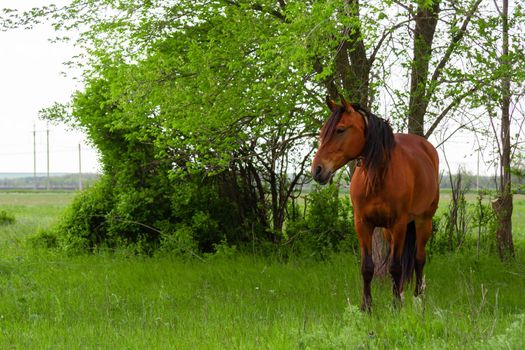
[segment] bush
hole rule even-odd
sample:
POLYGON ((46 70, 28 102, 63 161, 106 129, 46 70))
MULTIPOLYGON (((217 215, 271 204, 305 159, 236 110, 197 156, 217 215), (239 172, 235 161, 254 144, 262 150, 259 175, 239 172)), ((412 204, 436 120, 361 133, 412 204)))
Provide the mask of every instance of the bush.
POLYGON ((221 193, 222 181, 216 177, 199 177, 167 180, 167 175, 149 178, 143 183, 130 187, 130 180, 121 173, 115 176, 105 174, 94 186, 79 194, 65 212, 59 223, 47 233, 58 236, 58 246, 70 252, 90 251, 100 249, 117 249, 124 248, 139 253, 152 254, 157 250, 183 255, 214 252, 219 245, 244 244, 252 240, 255 234, 259 235, 263 230, 255 224, 251 213, 246 207, 240 208, 238 204, 221 193))
POLYGON ((0 225, 10 225, 15 223, 16 221, 15 216, 9 213, 4 210, 1 210, 0 213, 0 225))
POLYGON ((339 193, 339 189, 336 184, 323 187, 315 185, 312 190, 307 196, 304 204, 307 208, 299 208, 297 204, 293 203, 290 205, 296 205, 296 208, 290 208, 289 212, 295 212, 295 217, 287 222, 286 228, 286 232, 292 252, 296 254, 315 256, 319 258, 323 258, 336 251, 354 251, 358 250, 358 242, 353 223, 353 214, 351 205, 348 196, 340 197, 339 193))
POLYGON ((113 188, 106 177, 104 175, 102 179, 93 186, 77 195, 70 206, 66 210, 60 222, 52 230, 56 231, 59 238, 59 245, 67 251, 82 251, 90 249, 100 246, 114 246, 116 242, 108 236, 108 215, 113 205, 113 188))
MULTIPOLYGON (((497 222, 495 214, 490 204, 490 198, 486 200, 487 193, 479 192, 477 198, 476 203, 468 203, 463 199, 460 203, 458 211, 463 219, 459 222, 462 224, 452 224, 450 218, 451 209, 443 214, 436 214, 433 219, 433 232, 430 240, 427 246, 427 251, 430 255, 458 251, 464 249, 477 249, 489 252, 493 252, 495 248, 495 234, 497 226, 497 222)), ((451 202, 450 207, 454 206, 451 202)))
POLYGON ((58 247, 58 238, 55 232, 43 230, 39 230, 34 236, 28 238, 28 242, 32 247, 37 248, 44 248, 49 249, 58 247))

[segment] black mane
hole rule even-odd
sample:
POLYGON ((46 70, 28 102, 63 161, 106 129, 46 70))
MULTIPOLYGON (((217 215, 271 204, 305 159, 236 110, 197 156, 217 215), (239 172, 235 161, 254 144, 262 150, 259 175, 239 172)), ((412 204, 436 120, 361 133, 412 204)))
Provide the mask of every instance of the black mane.
POLYGON ((369 111, 364 109, 357 104, 352 104, 352 107, 357 111, 364 115, 367 120, 367 125, 365 133, 366 143, 362 156, 364 160, 364 165, 367 170, 376 173, 381 177, 388 166, 391 158, 391 153, 395 146, 395 141, 393 131, 390 123, 386 120, 377 116, 369 111))
POLYGON ((345 108, 342 106, 337 106, 336 108, 332 109, 332 113, 331 115, 325 124, 321 131, 320 137, 323 141, 331 139, 335 132, 337 124, 339 123, 342 115, 345 111, 345 108))

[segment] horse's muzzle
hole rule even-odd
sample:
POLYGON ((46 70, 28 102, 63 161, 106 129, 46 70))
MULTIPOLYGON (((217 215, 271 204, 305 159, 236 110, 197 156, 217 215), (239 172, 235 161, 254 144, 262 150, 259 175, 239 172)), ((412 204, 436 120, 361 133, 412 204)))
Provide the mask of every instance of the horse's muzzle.
POLYGON ((332 171, 329 170, 320 165, 318 165, 312 168, 312 175, 315 181, 322 185, 325 185, 329 181, 332 176, 332 171))

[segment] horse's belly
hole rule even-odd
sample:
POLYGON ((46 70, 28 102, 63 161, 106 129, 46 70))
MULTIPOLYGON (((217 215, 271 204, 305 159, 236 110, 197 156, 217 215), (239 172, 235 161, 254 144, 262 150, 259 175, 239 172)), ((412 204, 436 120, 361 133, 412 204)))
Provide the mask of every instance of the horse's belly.
POLYGON ((439 186, 437 181, 427 178, 426 180, 416 183, 411 208, 411 213, 415 216, 432 216, 436 210, 439 198, 439 186))

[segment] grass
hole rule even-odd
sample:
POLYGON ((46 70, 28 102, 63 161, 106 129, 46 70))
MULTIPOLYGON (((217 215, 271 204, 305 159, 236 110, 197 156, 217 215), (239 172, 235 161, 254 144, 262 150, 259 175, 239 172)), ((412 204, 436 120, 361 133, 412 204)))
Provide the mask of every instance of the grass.
POLYGON ((0 211, 3 210, 8 213, 15 216, 16 221, 16 225, 12 225, 0 227, 0 245, 7 245, 9 250, 12 247, 14 242, 25 239, 27 236, 35 234, 39 229, 48 227, 59 218, 60 213, 69 203, 74 196, 74 192, 0 192, 0 211))
POLYGON ((0 348, 61 349, 97 348, 120 349, 236 349, 356 348, 403 349, 423 348, 428 349, 500 348, 521 349, 525 344, 525 247, 518 243, 518 259, 513 263, 501 264, 496 257, 482 256, 479 260, 467 254, 434 256, 426 268, 427 289, 424 298, 414 300, 408 291, 403 309, 392 308, 390 280, 375 279, 373 283, 374 308, 372 315, 359 313, 361 280, 357 258, 351 255, 338 254, 325 261, 294 259, 284 262, 269 258, 236 255, 228 257, 212 256, 203 261, 181 259, 169 256, 152 258, 132 256, 122 252, 68 257, 61 253, 28 247, 25 239, 38 229, 50 226, 71 198, 70 194, 28 193, 24 194, 0 193, 0 209, 16 215, 16 224, 0 227, 0 348))

